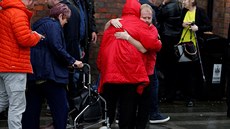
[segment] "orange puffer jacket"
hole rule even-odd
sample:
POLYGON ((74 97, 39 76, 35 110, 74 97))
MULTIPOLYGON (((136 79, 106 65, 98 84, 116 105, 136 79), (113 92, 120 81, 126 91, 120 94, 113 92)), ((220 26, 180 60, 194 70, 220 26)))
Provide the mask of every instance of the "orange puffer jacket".
POLYGON ((27 10, 25 5, 20 1, 22 0, 2 0, 0 3, 0 7, 3 9, 0 9, 0 72, 11 72, 28 73, 32 73, 32 67, 30 61, 30 47, 35 46, 38 42, 40 39, 40 37, 30 29, 30 20, 32 16, 32 12, 31 12, 27 10))

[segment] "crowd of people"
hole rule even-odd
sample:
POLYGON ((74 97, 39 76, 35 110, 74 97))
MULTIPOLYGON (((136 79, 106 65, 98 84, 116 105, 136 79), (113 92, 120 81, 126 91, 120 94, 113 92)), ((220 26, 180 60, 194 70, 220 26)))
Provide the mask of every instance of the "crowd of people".
POLYGON ((90 0, 75 0, 71 1, 65 0, 45 0, 46 3, 49 9, 49 16, 38 20, 30 28, 30 20, 32 16, 32 12, 27 9, 33 9, 35 4, 39 4, 38 1, 32 0, 2 0, 0 3, 1 8, 0 13, 1 17, 0 22, 2 23, 1 27, 6 28, 1 30, 1 53, 0 58, 2 59, 0 68, 1 74, 0 88, 1 86, 0 112, 4 111, 8 106, 8 125, 9 129, 33 129, 40 128, 40 112, 45 98, 50 109, 53 120, 53 127, 56 129, 65 129, 67 124, 67 116, 69 109, 74 107, 69 106, 73 95, 78 91, 75 90, 81 74, 78 69, 83 68, 83 63, 88 62, 89 48, 91 43, 96 43, 97 39, 96 31, 96 27, 94 19, 94 3, 90 0))
MULTIPOLYGON (((8 108, 8 125, 9 129, 36 129, 40 128, 40 116, 42 105, 45 98, 50 109, 53 120, 52 126, 56 129, 65 129, 67 125, 68 113, 71 109, 75 108, 72 99, 78 95, 78 91, 82 88, 82 73, 80 69, 83 67, 83 63, 88 63, 91 43, 97 43, 97 33, 94 15, 94 0, 45 0, 49 10, 49 15, 38 20, 30 26, 30 20, 33 14, 27 9, 31 9, 38 2, 34 0, 0 0, 0 28, 5 28, 0 30, 0 113, 8 108)), ((196 47, 196 36, 201 36, 203 32, 212 30, 212 25, 204 10, 197 6, 196 0, 162 0, 160 6, 156 5, 156 0, 127 0, 123 8, 121 18, 112 19, 105 24, 105 28, 99 50, 97 61, 97 66, 100 76, 98 88, 98 93, 102 95, 107 102, 108 109, 109 125, 111 126, 116 118, 116 113, 119 114, 118 123, 120 129, 145 129, 147 124, 161 123, 169 121, 171 118, 160 113, 158 96, 159 86, 158 75, 159 71, 164 74, 165 90, 165 98, 173 100, 177 89, 181 90, 185 97, 186 105, 190 107, 195 105, 194 90, 197 80, 193 80, 199 75, 199 62, 197 61, 178 63, 174 53, 174 47, 180 40, 186 29, 190 29, 194 34, 186 35, 184 40, 192 40, 196 47)))

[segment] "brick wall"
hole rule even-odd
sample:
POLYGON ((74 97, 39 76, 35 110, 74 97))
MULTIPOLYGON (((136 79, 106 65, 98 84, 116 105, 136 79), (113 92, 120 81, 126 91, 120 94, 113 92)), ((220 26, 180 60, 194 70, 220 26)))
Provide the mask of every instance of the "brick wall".
POLYGON ((122 9, 125 2, 125 0, 95 0, 95 13, 96 11, 95 17, 97 28, 99 32, 98 35, 98 40, 96 45, 92 45, 91 47, 91 51, 90 58, 91 59, 89 63, 93 65, 91 65, 92 70, 92 74, 93 82, 98 74, 98 73, 95 63, 96 65, 96 60, 99 47, 101 40, 103 34, 104 26, 106 23, 108 21, 113 18, 116 18, 121 16, 122 9))
MULTIPOLYGON (((93 81, 96 77, 98 73, 99 72, 97 72, 95 63, 97 56, 98 50, 103 32, 104 26, 107 21, 112 18, 120 17, 123 5, 124 5, 125 1, 126 0, 95 0, 95 10, 96 14, 95 15, 98 32, 98 41, 96 45, 92 45, 91 47, 90 62, 92 69, 93 81)), ((213 31, 214 33, 224 37, 227 37, 227 32, 230 20, 230 0, 212 0, 214 1, 213 14, 213 19, 212 17, 213 25, 213 31)), ((48 11, 46 6, 44 6, 44 0, 37 0, 42 5, 36 6, 35 11, 34 9, 35 14, 32 20, 32 23, 36 20, 48 14, 48 11)), ((206 10, 207 10, 207 8, 208 0, 197 0, 198 5, 206 10)), ((158 4, 163 0, 156 0, 156 4, 158 4)))
MULTIPOLYGON (((124 3, 125 3, 125 0, 95 0, 95 9, 96 13, 95 15, 96 19, 97 27, 99 31, 99 41, 97 42, 100 42, 100 38, 102 35, 104 25, 109 19, 118 17, 121 15, 121 11, 124 3)), ((230 0, 212 0, 214 1, 213 8, 213 20, 212 18, 213 24, 213 32, 221 36, 226 37, 227 37, 227 30, 230 17, 230 0)), ((35 7, 35 11, 34 9, 35 14, 32 20, 32 23, 38 19, 42 17, 47 15, 48 13, 47 7, 42 4, 40 5, 35 7)), ((197 0, 198 6, 199 6, 207 10, 206 7, 207 9, 208 0, 197 0)), ((156 0, 156 4, 160 5, 161 0, 156 0)), ((36 0, 40 3, 44 3, 44 0, 36 0)))
POLYGON ((213 20, 212 18, 213 24, 213 32, 224 37, 227 37, 227 33, 230 20, 230 0, 215 0, 213 6, 214 4, 213 11, 213 20))
POLYGON ((32 18, 31 24, 32 23, 33 23, 37 20, 45 16, 47 16, 49 11, 46 5, 44 5, 44 0, 35 0, 38 1, 39 5, 35 6, 34 11, 33 9, 34 14, 32 18))

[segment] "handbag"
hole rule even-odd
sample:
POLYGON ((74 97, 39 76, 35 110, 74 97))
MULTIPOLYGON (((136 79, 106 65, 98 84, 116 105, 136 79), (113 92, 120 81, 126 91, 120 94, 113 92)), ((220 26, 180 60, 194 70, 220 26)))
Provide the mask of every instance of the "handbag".
POLYGON ((98 97, 97 93, 91 92, 91 95, 89 95, 89 90, 85 88, 84 88, 80 90, 79 95, 74 98, 73 97, 73 102, 75 107, 77 111, 77 113, 79 113, 83 111, 83 113, 81 117, 80 121, 91 122, 98 121, 102 116, 102 111, 101 102, 98 98, 98 97), (87 106, 88 108, 85 111, 85 109, 87 106))
POLYGON ((185 36, 187 33, 189 29, 190 28, 188 28, 185 33, 182 37, 180 41, 177 45, 174 46, 175 52, 178 62, 189 62, 196 61, 198 60, 197 49, 192 40, 192 33, 190 29, 190 41, 186 41, 186 42, 183 41, 185 36))

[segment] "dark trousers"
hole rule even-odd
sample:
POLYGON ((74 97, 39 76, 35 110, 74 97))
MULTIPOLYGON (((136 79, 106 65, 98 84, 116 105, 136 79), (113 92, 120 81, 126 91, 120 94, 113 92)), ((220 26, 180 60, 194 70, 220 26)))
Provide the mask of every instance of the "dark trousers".
POLYGON ((26 110, 23 115, 22 120, 22 128, 25 129, 39 129, 40 127, 40 114, 42 106, 43 98, 45 98, 46 99, 51 111, 51 113, 53 120, 53 124, 55 129, 66 129, 67 120, 68 114, 68 109, 66 93, 66 84, 59 84, 55 82, 52 81, 48 81, 41 84, 35 84, 35 82, 29 82, 27 85, 26 97, 27 103, 26 110))
POLYGON ((119 102, 119 128, 122 129, 134 129, 135 123, 135 118, 133 118, 133 117, 136 112, 135 108, 136 106, 136 89, 137 85, 133 84, 126 85, 118 84, 106 84, 104 87, 104 91, 103 95, 105 99, 106 99, 108 112, 109 122, 111 124, 113 123, 115 116, 117 105, 119 102))
POLYGON ((184 99, 187 101, 193 101, 196 97, 196 89, 202 90, 200 89, 202 88, 197 86, 199 86, 198 83, 201 75, 199 62, 187 62, 185 63, 178 63, 178 68, 177 72, 179 76, 178 76, 179 78, 177 83, 179 86, 184 96, 184 99))
POLYGON ((158 91, 159 93, 159 83, 157 75, 157 71, 155 68, 154 75, 153 74, 152 78, 150 78, 150 115, 154 116, 155 115, 159 113, 159 101, 158 97, 159 99, 158 95, 159 97, 158 91))
POLYGON ((174 45, 176 45, 179 41, 180 37, 176 37, 164 35, 161 36, 162 42, 162 48, 160 52, 158 54, 157 61, 159 68, 158 70, 162 73, 163 73, 164 77, 160 85, 161 85, 162 97, 165 98, 169 101, 173 101, 175 97, 176 87, 177 84, 176 83, 177 76, 175 68, 176 68, 177 62, 174 49, 174 45))
POLYGON ((230 117, 230 68, 228 68, 227 77, 227 88, 226 93, 227 101, 226 99, 227 107, 227 116, 230 117))
POLYGON ((150 97, 152 93, 150 93, 153 83, 153 75, 150 75, 149 78, 150 82, 149 86, 145 87, 143 93, 141 95, 137 94, 137 98, 138 102, 137 100, 137 110, 136 125, 136 129, 145 129, 148 121, 149 119, 150 103, 150 99, 151 99, 150 97))
MULTIPOLYGON (((73 70, 69 70, 69 82, 67 87, 68 87, 67 93, 69 106, 70 106, 70 110, 74 109, 75 106, 74 105, 73 99, 78 96, 79 96, 79 92, 82 88, 83 90, 82 79, 82 74, 79 70, 71 69, 73 70)), ((72 114, 74 118, 77 114, 73 113, 75 114, 72 114)))

